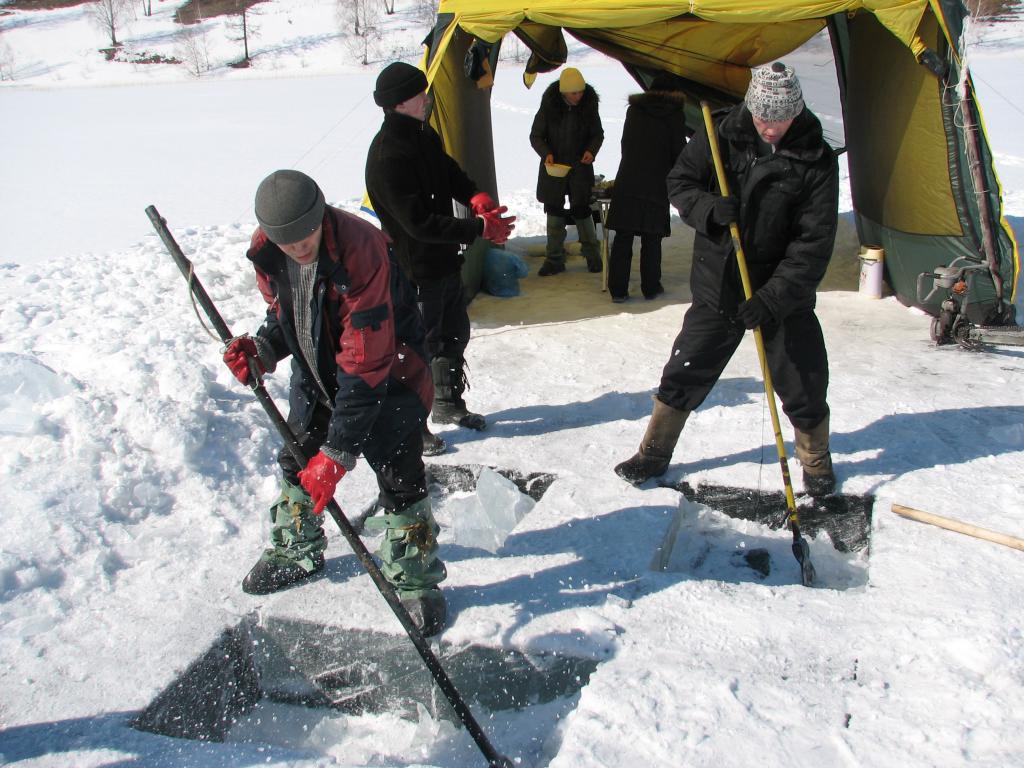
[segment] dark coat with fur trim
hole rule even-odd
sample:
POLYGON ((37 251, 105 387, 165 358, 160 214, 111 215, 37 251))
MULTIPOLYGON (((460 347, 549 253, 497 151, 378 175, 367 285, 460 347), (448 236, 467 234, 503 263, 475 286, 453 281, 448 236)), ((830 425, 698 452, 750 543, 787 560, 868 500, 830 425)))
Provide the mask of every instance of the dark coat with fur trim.
POLYGON ((593 87, 586 84, 581 102, 575 106, 568 104, 559 91, 559 83, 555 80, 545 91, 531 128, 530 139, 531 145, 540 157, 537 191, 537 200, 547 206, 562 208, 567 193, 576 205, 588 203, 595 180, 593 164, 581 164, 580 159, 587 149, 596 157, 605 137, 598 110, 599 98, 593 87), (545 171, 544 160, 548 154, 554 155, 554 162, 573 166, 566 178, 553 178, 545 171))
POLYGON ((683 112, 685 97, 679 92, 650 91, 630 96, 621 139, 621 161, 614 181, 607 225, 609 229, 659 234, 663 237, 670 235, 670 213, 667 186, 667 176, 686 142, 687 130, 683 112))
MULTIPOLYGON (((824 140, 820 122, 806 107, 797 117, 771 156, 758 156, 758 140, 749 111, 742 102, 729 110, 715 113, 716 129, 730 192, 740 201, 739 226, 753 292, 757 293, 779 322, 791 313, 815 308, 816 290, 830 262, 837 227, 839 176, 836 154, 824 140)), ((714 199, 720 195, 706 131, 697 131, 680 155, 668 178, 668 196, 684 221, 696 230, 690 285, 693 297, 732 317, 743 298, 743 290, 729 229, 712 221, 714 199)))

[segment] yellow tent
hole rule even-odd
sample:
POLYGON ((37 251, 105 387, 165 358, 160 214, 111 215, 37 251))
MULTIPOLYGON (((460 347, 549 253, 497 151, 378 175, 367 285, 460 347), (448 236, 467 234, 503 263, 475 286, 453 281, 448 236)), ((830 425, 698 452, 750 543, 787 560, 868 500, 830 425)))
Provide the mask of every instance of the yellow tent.
MULTIPOLYGON (((503 38, 512 33, 532 51, 521 77, 528 86, 537 73, 555 70, 567 60, 565 34, 615 59, 645 88, 661 70, 676 75, 695 105, 700 98, 722 106, 740 101, 748 85, 750 68, 782 58, 825 29, 831 38, 846 140, 836 149, 848 151, 851 188, 861 242, 885 247, 888 281, 904 303, 918 304, 917 275, 957 260, 987 264, 985 279, 973 281, 968 308, 973 323, 1000 323, 1009 320, 1020 266, 1017 245, 1001 213, 1001 194, 969 73, 961 67, 960 44, 966 12, 960 0, 695 0, 686 3, 646 0, 544 0, 526 5, 509 0, 442 0, 423 61, 436 105, 431 119, 449 151, 483 187, 496 192, 489 100, 492 77, 499 77, 499 51, 503 38)), ((696 112, 687 121, 700 128, 696 112)), ((938 305, 923 305, 934 314, 938 305)))

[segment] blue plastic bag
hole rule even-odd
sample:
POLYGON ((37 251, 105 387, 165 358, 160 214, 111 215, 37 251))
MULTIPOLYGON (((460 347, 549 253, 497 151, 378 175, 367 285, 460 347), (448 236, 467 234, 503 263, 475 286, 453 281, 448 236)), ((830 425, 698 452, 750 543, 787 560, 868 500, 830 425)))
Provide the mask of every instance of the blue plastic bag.
POLYGON ((520 292, 519 279, 525 277, 529 274, 529 268, 523 259, 513 251, 491 248, 486 252, 484 263, 483 288, 490 294, 501 297, 517 296, 520 292))

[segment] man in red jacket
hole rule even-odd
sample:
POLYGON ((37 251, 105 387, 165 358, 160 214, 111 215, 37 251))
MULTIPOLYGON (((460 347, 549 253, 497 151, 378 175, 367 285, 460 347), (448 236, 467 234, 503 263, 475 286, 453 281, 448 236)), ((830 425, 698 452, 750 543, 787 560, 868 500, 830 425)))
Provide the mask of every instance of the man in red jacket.
POLYGON ((437 553, 437 526, 431 513, 423 464, 421 427, 429 411, 433 388, 424 347, 424 332, 411 286, 396 264, 387 236, 360 218, 325 204, 323 193, 310 177, 297 171, 280 169, 263 180, 256 194, 255 211, 259 224, 246 255, 255 268, 257 285, 269 309, 256 335, 233 339, 223 358, 239 381, 274 371, 279 361, 291 357, 290 425, 310 459, 303 469, 285 447, 277 456, 282 473, 282 493, 270 510, 271 544, 243 581, 244 592, 263 595, 307 579, 323 569, 326 541, 320 520, 340 481, 362 455, 376 475, 385 536, 380 552, 382 571, 425 636, 438 633, 446 622, 446 604, 438 585, 447 576, 437 553))

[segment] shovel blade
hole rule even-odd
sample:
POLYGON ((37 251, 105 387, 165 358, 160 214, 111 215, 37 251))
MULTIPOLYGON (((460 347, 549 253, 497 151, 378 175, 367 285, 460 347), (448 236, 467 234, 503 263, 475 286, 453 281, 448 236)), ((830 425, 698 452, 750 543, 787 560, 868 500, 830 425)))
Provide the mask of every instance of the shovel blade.
MULTIPOLYGON (((796 499, 801 533, 813 537, 823 530, 828 533, 836 551, 847 553, 857 552, 868 548, 874 495, 833 494, 823 497, 800 496, 796 499)), ((704 484, 693 487, 686 481, 670 486, 684 495, 687 500, 707 506, 733 518, 758 522, 774 529, 784 528, 788 523, 789 511, 784 493, 712 484, 704 484)), ((797 553, 794 541, 794 554, 802 567, 810 559, 797 553)), ((813 578, 813 566, 810 573, 813 578)))
POLYGON ((805 539, 800 537, 792 543, 792 551, 800 566, 801 572, 801 581, 802 585, 808 587, 812 585, 816 577, 816 573, 810 558, 809 546, 805 539))

